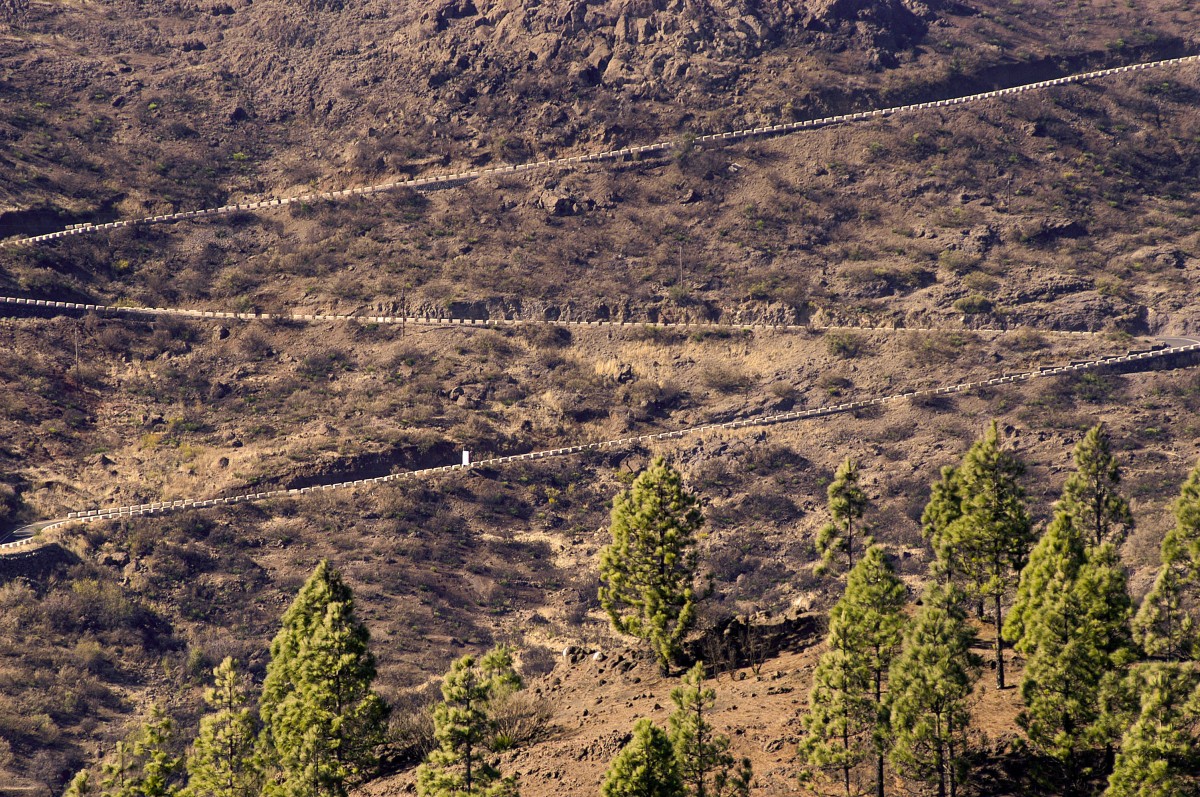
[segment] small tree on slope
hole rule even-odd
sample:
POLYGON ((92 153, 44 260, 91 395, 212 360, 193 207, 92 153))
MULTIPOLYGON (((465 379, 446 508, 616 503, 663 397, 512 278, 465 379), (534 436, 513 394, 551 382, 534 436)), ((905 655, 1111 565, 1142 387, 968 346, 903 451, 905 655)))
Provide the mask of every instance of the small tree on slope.
POLYGON ((703 522, 698 500, 683 488, 681 475, 659 456, 635 480, 630 489, 616 498, 611 514, 612 543, 601 551, 599 600, 617 631, 648 640, 664 672, 668 671, 679 650, 680 642, 695 620, 696 535, 703 522))
POLYGON ((845 593, 830 612, 828 648, 818 664, 810 697, 810 710, 803 720, 807 733, 799 749, 808 766, 807 779, 822 770, 839 772, 844 792, 851 794, 851 772, 873 752, 876 760, 875 786, 877 796, 883 792, 882 764, 888 728, 883 697, 884 679, 900 641, 905 592, 881 547, 871 546, 849 574, 845 593))
POLYGON ((1102 426, 1092 428, 1077 446, 1074 453, 1077 469, 1067 480, 1060 500, 1056 503, 1054 518, 1030 555, 1027 563, 1021 572, 1016 599, 1003 629, 1004 636, 1019 652, 1030 653, 1029 645, 1023 644, 1027 623, 1040 616, 1044 602, 1054 600, 1057 594, 1051 586, 1056 578, 1073 580, 1089 552, 1105 541, 1119 541, 1132 524, 1128 502, 1115 490, 1119 480, 1119 465, 1109 452, 1109 440, 1102 426))
POLYGON ((1144 600, 1134 621, 1135 638, 1148 655, 1176 660, 1195 658, 1200 654, 1200 638, 1197 634, 1198 612, 1200 608, 1200 464, 1189 475, 1174 506, 1176 524, 1165 536, 1161 547, 1160 568, 1153 587, 1144 600))
MULTIPOLYGON (((822 558, 824 567, 830 567, 837 555, 843 553, 847 556, 847 569, 854 567, 854 541, 855 523, 863 518, 869 500, 859 485, 859 472, 857 464, 851 458, 846 458, 837 469, 833 480, 827 488, 828 509, 832 522, 821 528, 816 541, 817 549, 822 558)), ((870 544, 867 539, 862 544, 870 544)))
POLYGON ((496 697, 520 688, 521 680, 513 668, 511 649, 502 645, 487 654, 480 661, 469 655, 456 660, 442 682, 443 701, 434 710, 435 735, 440 745, 417 771, 417 793, 422 797, 512 797, 517 794, 516 778, 505 778, 487 758, 485 743, 493 727, 488 707, 496 697))
POLYGON ((1111 440, 1103 423, 1089 429, 1074 451, 1075 470, 1064 485, 1062 500, 1070 502, 1074 507, 1074 513, 1081 530, 1086 534, 1088 546, 1098 546, 1105 542, 1121 543, 1134 524, 1128 501, 1118 491, 1121 478, 1119 462, 1111 452, 1111 440))
POLYGON ((601 789, 601 797, 685 797, 686 793, 676 760, 674 748, 668 735, 648 719, 640 719, 635 725, 632 739, 611 762, 601 789))
POLYGON ((268 797, 345 797, 350 785, 361 781, 377 766, 376 749, 383 742, 388 708, 371 687, 376 671, 367 629, 354 617, 352 593, 328 562, 322 560, 283 617, 283 626, 273 641, 259 709, 264 726, 260 742, 262 753, 276 771, 263 790, 268 797))
POLYGON ((258 797, 262 784, 262 773, 256 754, 256 735, 254 714, 247 705, 246 693, 235 661, 227 656, 214 670, 215 682, 213 687, 205 691, 204 699, 212 711, 201 720, 198 733, 187 759, 188 786, 185 792, 186 797, 258 797))
POLYGON ((669 719, 670 738, 674 747, 676 762, 685 786, 693 797, 748 797, 752 775, 749 760, 745 758, 735 770, 735 758, 729 753, 730 743, 728 737, 715 733, 707 717, 715 702, 715 690, 703 687, 704 665, 699 661, 684 675, 681 685, 672 690, 671 697, 676 709, 669 719))
POLYGON ((928 541, 935 554, 934 569, 940 580, 944 581, 959 573, 961 569, 954 554, 953 549, 947 546, 945 536, 947 529, 962 516, 963 509, 962 505, 963 499, 957 468, 946 466, 941 469, 939 480, 931 486, 930 500, 923 511, 921 520, 923 537, 928 541))
POLYGON ((177 777, 181 762, 179 758, 172 755, 170 749, 174 724, 158 705, 151 708, 150 715, 130 742, 119 742, 113 756, 102 766, 100 792, 107 797, 170 797, 178 792, 177 777))
POLYGON ((1124 573, 1111 542, 1089 551, 1072 579, 1069 566, 1047 585, 1048 597, 1043 600, 1037 614, 1027 620, 1021 647, 1029 652, 1021 684, 1025 707, 1018 719, 1034 746, 1061 762, 1069 790, 1084 779, 1087 773, 1078 754, 1089 747, 1114 743, 1112 724, 1104 721, 1103 692, 1106 682, 1119 677, 1134 658, 1129 631, 1130 606, 1124 573))

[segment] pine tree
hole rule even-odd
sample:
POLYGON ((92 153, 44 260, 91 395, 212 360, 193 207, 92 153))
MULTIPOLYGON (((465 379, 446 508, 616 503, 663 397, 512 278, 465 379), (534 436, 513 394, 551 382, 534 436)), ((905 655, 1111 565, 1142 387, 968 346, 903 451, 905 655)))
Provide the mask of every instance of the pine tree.
POLYGON ((1054 519, 1031 553, 1021 574, 1016 599, 1003 630, 1005 638, 1020 652, 1030 652, 1022 641, 1028 619, 1038 617, 1043 601, 1054 599, 1050 584, 1057 576, 1072 581, 1084 562, 1088 550, 1107 540, 1118 544, 1133 524, 1128 503, 1116 490, 1120 478, 1119 465, 1110 452, 1109 438, 1102 424, 1090 430, 1074 451, 1076 470, 1067 480, 1060 500, 1056 503, 1054 519))
POLYGON ((972 593, 979 598, 989 598, 994 602, 996 637, 995 643, 997 686, 1004 689, 1003 620, 1002 608, 1005 596, 1018 580, 1033 541, 1032 526, 1024 505, 1024 494, 1018 483, 1025 467, 1015 455, 1001 448, 997 423, 993 421, 983 439, 972 446, 954 477, 961 497, 961 515, 940 534, 937 558, 947 570, 956 571, 964 577, 972 593))
POLYGON ((227 656, 213 671, 215 679, 214 686, 205 692, 204 699, 212 711, 200 721, 198 734, 187 759, 188 786, 185 792, 186 797, 258 797, 262 783, 261 769, 256 754, 255 716, 247 704, 247 696, 235 660, 227 656))
POLYGON ((1069 789, 1088 775, 1079 754, 1087 748, 1114 743, 1111 723, 1104 721, 1103 689, 1106 678, 1118 677, 1133 659, 1129 627, 1130 604, 1126 587, 1126 578, 1112 542, 1089 550, 1074 576, 1064 572, 1047 584, 1047 596, 1034 616, 1027 619, 1022 645, 1029 653, 1020 687, 1025 706, 1018 720, 1036 748, 1062 762, 1069 789))
POLYGON ((640 719, 635 725, 632 739, 618 754, 610 764, 601 792, 602 797, 685 797, 686 793, 676 760, 674 748, 668 735, 648 719, 640 719))
POLYGON ((112 755, 105 760, 101 767, 100 793, 106 797, 130 797, 134 794, 133 785, 137 779, 138 768, 137 761, 133 754, 131 743, 123 740, 118 742, 112 755))
POLYGON ((952 555, 954 551, 945 545, 944 535, 949 526, 960 518, 963 512, 961 487, 956 468, 948 466, 941 468, 939 480, 932 485, 930 499, 923 512, 921 520, 923 536, 930 544, 938 558, 935 560, 939 576, 944 578, 958 569, 952 555))
POLYGON ((896 576, 882 548, 872 545, 849 574, 845 593, 831 611, 827 650, 819 662, 810 696, 810 710, 804 719, 807 735, 799 748, 810 769, 806 776, 810 779, 819 770, 839 770, 845 793, 851 793, 851 772, 873 752, 876 759, 876 794, 882 794, 883 782, 882 767, 887 726, 883 702, 883 681, 900 640, 905 588, 896 576))
POLYGON ((1190 696, 1197 685, 1197 676, 1194 670, 1176 665, 1154 664, 1142 667, 1136 679, 1140 682, 1140 714, 1125 734, 1103 797, 1181 797, 1200 794, 1200 758, 1196 751, 1198 740, 1188 730, 1197 718, 1188 705, 1190 696))
POLYGON ((684 676, 681 685, 672 691, 671 697, 676 709, 669 719, 670 736, 681 776, 692 797, 747 797, 752 775, 749 760, 745 758, 736 769, 728 737, 715 733, 707 717, 715 702, 716 690, 703 687, 704 665, 698 661, 684 676))
POLYGON ((1056 589, 1062 589, 1062 584, 1073 582, 1085 559, 1086 541, 1070 505, 1059 503, 1056 507, 1055 516, 1031 552, 1028 562, 1021 572, 1016 598, 1005 623, 1003 635, 1019 653, 1028 654, 1033 650, 1032 643, 1026 641, 1028 627, 1040 617, 1043 605, 1057 598, 1056 589))
POLYGON ((489 711, 490 703, 499 696, 521 688, 521 679, 513 667, 511 649, 501 645, 478 660, 470 654, 455 661, 442 683, 443 702, 434 709, 435 733, 439 746, 417 770, 417 792, 420 797, 514 797, 518 791, 515 778, 505 778, 487 758, 485 744, 492 727, 489 711))
POLYGON ((1164 540, 1164 560, 1176 562, 1188 562, 1194 573, 1200 566, 1200 463, 1198 463, 1189 474, 1182 487, 1180 495, 1175 504, 1176 524, 1168 541, 1164 540))
POLYGON ((1162 563, 1151 590, 1144 598, 1134 619, 1133 630, 1135 639, 1148 656, 1176 661, 1196 658, 1200 652, 1200 642, 1195 625, 1195 586, 1187 572, 1171 564, 1162 563))
POLYGON ((921 608, 905 635, 902 649, 890 667, 888 701, 893 741, 889 759, 901 774, 933 784, 939 797, 955 797, 967 764, 966 734, 970 718, 968 701, 979 672, 979 659, 970 651, 976 637, 961 608, 962 596, 956 589, 935 586, 926 591, 921 608))
POLYGON ((264 728, 260 744, 264 755, 277 771, 264 790, 268 797, 344 797, 350 785, 363 779, 377 764, 375 750, 383 741, 388 708, 370 687, 376 672, 367 629, 353 615, 353 596, 335 569, 323 560, 312 574, 283 618, 283 626, 273 641, 260 707, 264 728))
POLYGON ((172 740, 174 722, 157 706, 153 706, 149 719, 133 742, 133 754, 141 763, 140 783, 134 792, 140 797, 165 797, 178 793, 177 775, 182 762, 179 757, 172 755, 170 748, 172 740))
POLYGON ((1065 483, 1062 500, 1073 503, 1075 516, 1082 530, 1086 531, 1089 546, 1098 546, 1107 541, 1119 545, 1133 526, 1132 514, 1128 502, 1118 491, 1121 477, 1119 463, 1111 452, 1111 441, 1103 423, 1090 429, 1074 450, 1075 470, 1065 483))
POLYGON ((1200 608, 1200 464, 1189 475, 1174 506, 1176 524, 1166 535, 1161 546, 1160 566, 1153 588, 1143 601, 1134 622, 1136 639, 1148 655, 1170 659, 1185 659, 1200 656, 1200 638, 1197 631, 1197 613, 1200 608))
POLYGON ((151 708, 149 716, 131 740, 118 742, 113 755, 102 765, 100 791, 106 797, 170 797, 179 791, 177 782, 181 759, 171 754, 173 721, 156 705, 151 708))
POLYGON ((612 543, 601 551, 599 599, 617 631, 648 640, 665 673, 678 653, 681 639, 695 622, 695 598, 693 586, 697 567, 696 536, 703 522, 698 500, 683 488, 681 475, 659 456, 635 480, 630 489, 615 499, 611 515, 612 543))
MULTIPOLYGON (((851 458, 846 458, 837 469, 834 479, 827 488, 828 508, 832 521, 821 529, 816 540, 816 546, 825 567, 831 566, 837 555, 843 553, 847 556, 847 570, 854 567, 854 539, 855 523, 864 516, 869 500, 859 485, 859 472, 857 464, 851 458)), ((869 546, 869 539, 861 543, 869 546)))
POLYGON ((799 754, 806 766, 801 775, 803 782, 816 786, 819 779, 828 780, 835 774, 847 797, 855 792, 851 774, 873 753, 873 742, 878 716, 870 696, 870 674, 864 659, 831 639, 829 648, 822 654, 815 671, 809 697, 809 709, 802 719, 805 735, 799 746, 799 754))
POLYGON ((831 613, 830 632, 853 640, 859 656, 863 656, 872 686, 877 719, 873 742, 876 756, 876 796, 884 796, 884 763, 888 726, 883 694, 883 683, 901 641, 907 589, 897 576, 883 549, 873 545, 850 574, 845 594, 831 613))
POLYGON ((66 788, 63 793, 63 797, 89 797, 93 792, 93 786, 90 772, 86 769, 78 772, 73 777, 66 788))

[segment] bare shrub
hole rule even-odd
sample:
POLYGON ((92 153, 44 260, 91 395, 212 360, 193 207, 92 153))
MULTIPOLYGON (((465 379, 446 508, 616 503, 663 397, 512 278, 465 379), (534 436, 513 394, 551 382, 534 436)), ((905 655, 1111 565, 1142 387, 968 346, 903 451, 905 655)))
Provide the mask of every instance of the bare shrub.
POLYGON ((833 330, 826 333, 825 338, 828 351, 832 355, 846 359, 854 358, 866 352, 867 348, 866 341, 861 335, 845 330, 833 330))
POLYGON ((715 363, 704 368, 701 376, 706 386, 721 393, 735 393, 745 391, 753 385, 753 380, 751 376, 736 368, 722 363, 715 363))
POLYGON ((557 657, 553 649, 540 645, 534 645, 522 650, 519 656, 521 673, 528 678, 534 678, 549 674, 555 667, 557 663, 557 657))
POLYGON ((389 732, 392 749, 390 757, 397 765, 414 764, 424 760, 428 754, 438 748, 433 717, 434 697, 430 692, 407 696, 399 701, 393 701, 393 710, 389 725, 389 732))
POLYGON ((522 690, 500 695, 491 702, 491 712, 494 728, 490 746, 494 749, 517 747, 544 739, 549 731, 554 713, 552 704, 547 698, 526 690, 522 690))
POLYGON ((568 328, 551 324, 525 324, 517 327, 516 331, 519 336, 525 339, 530 346, 536 349, 558 349, 568 346, 572 343, 572 334, 568 328))

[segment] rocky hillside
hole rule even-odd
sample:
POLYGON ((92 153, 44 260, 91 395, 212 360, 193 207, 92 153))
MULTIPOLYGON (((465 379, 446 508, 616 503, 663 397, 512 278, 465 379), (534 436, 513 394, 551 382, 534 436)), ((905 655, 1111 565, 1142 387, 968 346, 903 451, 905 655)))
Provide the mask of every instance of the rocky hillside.
MULTIPOLYGON (((939 327, 943 332, 683 332, 652 327, 621 329, 417 330, 361 324, 145 320, 24 314, 0 321, 0 506, 8 526, 86 507, 304 485, 456 460, 460 452, 511 453, 973 379, 1145 345, 1148 334, 1199 332, 1200 70, 1189 66, 707 150, 685 145, 696 134, 936 98, 1198 50, 1196 7, 1148 0, 1129 3, 648 0, 456 0, 435 5, 387 0, 6 2, 0 11, 0 238, 108 220, 666 140, 682 142, 677 156, 481 180, 453 190, 330 203, 69 239, 34 248, 0 247, 0 294, 225 310, 370 311, 486 317, 815 321, 939 327)), ((710 627, 737 615, 821 613, 841 584, 812 570, 826 484, 842 457, 859 456, 875 504, 868 519, 915 586, 929 563, 917 525, 929 484, 995 416, 1031 470, 1027 483, 1037 517, 1045 518, 1081 429, 1104 419, 1117 439, 1138 526, 1122 551, 1137 595, 1145 591, 1172 495, 1197 455, 1198 380, 1190 370, 1044 380, 787 427, 714 435, 467 476, 70 530, 43 554, 4 561, 0 577, 0 772, 16 785, 56 793, 74 769, 99 757, 150 701, 166 702, 185 728, 194 723, 206 670, 227 653, 243 657, 257 677, 280 611, 317 559, 333 558, 353 585, 381 662, 381 690, 400 707, 419 706, 452 656, 509 639, 559 707, 549 739, 511 754, 533 794, 595 793, 597 773, 633 715, 664 705, 669 685, 638 669, 595 683, 592 659, 562 662, 561 649, 621 650, 596 608, 594 568, 611 498, 655 452, 672 456, 706 504, 705 568, 715 587, 704 618, 710 627)), ((783 723, 803 708, 815 631, 756 676, 725 684, 740 754, 753 755, 769 788, 787 792, 794 748, 783 723), (752 715, 770 711, 772 725, 751 729, 752 715)), ((988 735, 1011 738, 1013 702, 985 694, 988 735)), ((410 781, 404 770, 368 790, 396 794, 410 781)))

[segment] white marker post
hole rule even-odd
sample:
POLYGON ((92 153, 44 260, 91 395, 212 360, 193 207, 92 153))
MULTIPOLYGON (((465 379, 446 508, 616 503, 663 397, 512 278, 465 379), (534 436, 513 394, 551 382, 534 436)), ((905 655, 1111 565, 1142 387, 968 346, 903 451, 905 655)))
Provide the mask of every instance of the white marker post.
POLYGON ((463 450, 462 455, 462 467, 469 467, 470 463, 470 450, 463 450))

